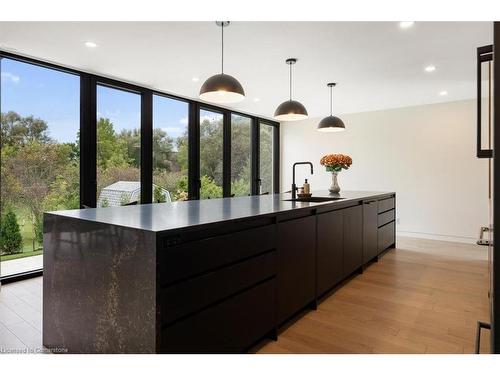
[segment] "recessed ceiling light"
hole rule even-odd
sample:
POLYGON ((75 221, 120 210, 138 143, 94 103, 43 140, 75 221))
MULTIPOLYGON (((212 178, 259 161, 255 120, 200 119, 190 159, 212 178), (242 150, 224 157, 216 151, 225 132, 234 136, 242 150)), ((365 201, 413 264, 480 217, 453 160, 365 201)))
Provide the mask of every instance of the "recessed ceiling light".
POLYGON ((199 81, 199 77, 192 77, 192 81, 194 82, 198 82, 199 81))
POLYGON ((252 100, 255 102, 259 102, 260 100, 261 99, 257 97, 252 100))
POLYGON ((91 41, 87 41, 84 43, 86 47, 91 48, 96 48, 97 46, 97 44, 91 41))
POLYGON ((440 96, 444 96, 448 95, 448 92, 445 90, 441 91, 439 93, 440 96))
POLYGON ((426 72, 432 72, 436 70, 436 67, 433 65, 428 65, 430 66, 426 66, 425 69, 426 72))
POLYGON ((415 22, 413 21, 403 21, 399 23, 399 26, 404 29, 405 29, 409 28, 413 26, 415 22))

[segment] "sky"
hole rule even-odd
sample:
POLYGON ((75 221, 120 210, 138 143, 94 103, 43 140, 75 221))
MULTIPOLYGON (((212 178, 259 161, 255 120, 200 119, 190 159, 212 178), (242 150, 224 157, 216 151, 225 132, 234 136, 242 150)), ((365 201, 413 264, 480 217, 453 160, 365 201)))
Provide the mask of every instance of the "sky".
MULTIPOLYGON (((48 123, 49 135, 60 142, 75 142, 79 126, 79 77, 75 75, 61 72, 4 58, 1 62, 1 93, 0 108, 2 112, 14 111, 23 116, 33 115, 44 120, 48 123)), ((98 86, 97 91, 97 117, 108 117, 113 122, 115 131, 119 132, 122 129, 140 128, 140 95, 106 87, 98 86)), ((161 128, 171 137, 176 138, 184 134, 187 128, 188 118, 188 106, 186 102, 154 95, 153 100, 153 127, 161 128)))

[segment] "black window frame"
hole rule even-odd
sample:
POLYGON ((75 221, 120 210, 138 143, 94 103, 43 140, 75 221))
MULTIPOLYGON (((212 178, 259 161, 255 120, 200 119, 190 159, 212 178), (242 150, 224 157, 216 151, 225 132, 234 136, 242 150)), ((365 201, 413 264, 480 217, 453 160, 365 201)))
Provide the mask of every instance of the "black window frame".
POLYGON ((152 197, 153 173, 152 169, 153 157, 153 95, 164 97, 185 102, 189 104, 188 125, 188 194, 190 200, 199 199, 200 180, 199 151, 199 113, 201 109, 221 113, 223 117, 223 197, 231 197, 231 114, 250 118, 252 123, 252 184, 251 188, 252 194, 258 194, 259 186, 259 136, 261 123, 274 127, 274 193, 279 193, 279 131, 280 123, 273 120, 195 100, 183 97, 108 77, 94 74, 33 58, 5 51, 0 50, 0 59, 5 58, 42 67, 76 75, 80 77, 80 153, 80 208, 96 207, 97 199, 97 170, 96 166, 97 156, 97 135, 96 131, 97 119, 97 85, 135 93, 141 95, 141 203, 152 203, 152 197))
POLYGON ((269 193, 279 194, 280 190, 280 128, 279 123, 265 119, 261 118, 257 118, 255 128, 255 136, 251 139, 256 142, 255 149, 256 156, 253 165, 256 169, 256 179, 257 185, 254 194, 258 194, 259 187, 261 182, 260 175, 260 133, 261 125, 270 126, 273 128, 273 183, 274 191, 269 193))
MULTIPOLYGON (((97 200, 97 85, 100 85, 141 95, 141 172, 141 204, 152 203, 153 171, 153 95, 160 96, 188 103, 188 194, 190 200, 200 199, 200 131, 199 114, 201 109, 223 114, 223 197, 231 197, 231 114, 251 118, 252 166, 251 193, 256 196, 259 192, 259 137, 261 124, 274 127, 273 139, 274 189, 273 193, 278 194, 280 190, 280 140, 279 135, 280 123, 269 119, 184 97, 104 76, 98 75, 6 51, 0 49, 0 62, 4 58, 79 76, 80 82, 80 208, 96 208, 97 200)), ((4 283, 42 275, 42 270, 34 270, 20 274, 0 277, 0 281, 4 283)))

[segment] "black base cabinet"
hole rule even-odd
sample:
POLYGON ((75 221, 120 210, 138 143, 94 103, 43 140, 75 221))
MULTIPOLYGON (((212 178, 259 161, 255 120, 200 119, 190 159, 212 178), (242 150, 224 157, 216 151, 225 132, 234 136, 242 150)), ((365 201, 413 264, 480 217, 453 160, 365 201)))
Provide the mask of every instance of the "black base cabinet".
POLYGON ((319 297, 336 284, 341 281, 344 275, 343 270, 344 245, 343 210, 337 210, 317 215, 317 293, 319 297))
POLYGON ((172 353, 240 353, 254 344, 266 334, 275 329, 275 277, 215 306, 209 308, 176 324, 162 330, 162 345, 161 352, 172 353))
POLYGON ((363 204, 363 264, 365 264, 378 256, 378 203, 375 199, 370 201, 364 201, 363 204))
POLYGON ((314 215, 278 223, 278 234, 277 238, 278 246, 278 275, 277 316, 279 325, 280 324, 297 312, 315 300, 316 293, 315 286, 316 262, 316 218, 314 215))
POLYGON ((351 207, 343 210, 343 220, 344 242, 343 275, 348 276, 363 265, 363 209, 362 205, 351 207))
POLYGON ((203 216, 198 202, 187 202, 182 206, 145 205, 114 208, 118 223, 107 223, 89 220, 89 210, 81 210, 82 219, 47 213, 44 219, 44 259, 43 344, 49 348, 67 348, 70 353, 239 353, 247 351, 265 337, 276 339, 280 326, 305 308, 315 308, 320 298, 395 243, 395 193, 353 192, 338 200, 323 204, 283 203, 283 196, 245 197, 204 202, 203 216), (155 209, 182 208, 179 227, 152 230, 155 209), (121 225, 118 219, 131 210, 142 219, 137 228, 121 225), (61 241, 61 233, 77 233, 78 242, 61 241), (206 204, 217 209, 215 218, 205 222, 210 216, 206 204), (81 299, 92 303, 75 303, 75 290, 81 299), (193 223, 184 227, 184 220, 193 223))

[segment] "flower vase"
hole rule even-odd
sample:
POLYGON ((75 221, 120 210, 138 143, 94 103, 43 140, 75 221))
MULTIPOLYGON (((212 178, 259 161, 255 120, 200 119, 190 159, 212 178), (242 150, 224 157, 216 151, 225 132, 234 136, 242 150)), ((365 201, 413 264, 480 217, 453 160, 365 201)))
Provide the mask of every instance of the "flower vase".
POLYGON ((330 192, 336 194, 338 194, 340 191, 340 187, 338 184, 337 175, 338 177, 338 172, 332 172, 332 184, 329 189, 330 192))

